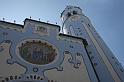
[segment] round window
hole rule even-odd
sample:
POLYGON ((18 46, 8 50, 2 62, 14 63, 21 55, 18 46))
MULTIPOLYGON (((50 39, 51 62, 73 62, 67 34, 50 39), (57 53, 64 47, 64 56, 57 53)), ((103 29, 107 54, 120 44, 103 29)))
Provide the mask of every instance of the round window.
POLYGON ((22 43, 21 46, 20 48, 19 46, 19 52, 21 57, 28 62, 31 63, 35 64, 42 65, 50 63, 55 60, 55 59, 57 55, 55 48, 54 50, 52 46, 47 44, 47 43, 39 41, 28 42, 28 40, 26 43, 22 43))

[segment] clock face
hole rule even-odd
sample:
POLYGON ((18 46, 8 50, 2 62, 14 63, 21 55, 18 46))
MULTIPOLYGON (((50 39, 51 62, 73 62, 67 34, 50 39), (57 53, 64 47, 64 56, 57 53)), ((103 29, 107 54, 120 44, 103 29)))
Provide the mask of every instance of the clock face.
POLYGON ((76 21, 80 19, 80 16, 76 15, 71 17, 70 16, 70 21, 76 21))

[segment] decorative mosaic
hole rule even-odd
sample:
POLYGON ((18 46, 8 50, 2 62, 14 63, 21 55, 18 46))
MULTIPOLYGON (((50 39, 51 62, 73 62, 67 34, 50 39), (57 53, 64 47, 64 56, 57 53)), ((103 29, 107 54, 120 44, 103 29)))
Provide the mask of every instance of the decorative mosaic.
MULTIPOLYGON (((47 33, 46 29, 46 27, 49 31, 48 35, 40 35, 36 33, 35 24, 26 23, 25 26, 27 27, 20 29, 16 30, 9 28, 0 27, 0 44, 2 43, 6 43, 11 45, 10 48, 10 54, 11 58, 6 60, 7 64, 13 65, 15 63, 25 68, 27 68, 26 69, 25 73, 20 75, 14 76, 9 77, 9 79, 4 78, 3 82, 20 82, 24 81, 37 82, 58 82, 55 80, 49 80, 44 74, 45 71, 53 69, 58 69, 55 71, 62 71, 64 70, 62 66, 60 65, 63 63, 65 55, 65 51, 67 56, 67 52, 69 52, 68 54, 70 53, 71 58, 68 59, 68 63, 73 64, 73 67, 77 69, 80 67, 81 63, 82 62, 78 60, 77 56, 84 56, 83 55, 84 52, 85 54, 86 53, 84 48, 79 48, 83 46, 83 43, 81 44, 76 43, 63 40, 59 39, 59 41, 57 38, 59 30, 57 26, 53 26, 56 28, 51 28, 46 26, 44 29, 40 28, 37 30, 41 30, 42 33, 40 34, 47 33), (33 74, 35 76, 29 76, 33 74), (31 77, 33 81, 30 81, 31 77), (83 54, 79 54, 81 55, 78 54, 81 53, 83 54), (42 80, 41 78, 42 76, 42 80), (42 32, 43 31, 45 32, 42 32)), ((0 49, 0 53, 5 49, 1 46, 0 49)), ((61 35, 60 37, 62 37, 61 35)))

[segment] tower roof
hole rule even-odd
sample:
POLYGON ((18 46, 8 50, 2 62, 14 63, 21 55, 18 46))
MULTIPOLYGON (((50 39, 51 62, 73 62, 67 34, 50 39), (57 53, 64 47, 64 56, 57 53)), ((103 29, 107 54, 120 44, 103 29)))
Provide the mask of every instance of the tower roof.
POLYGON ((62 17, 63 13, 68 10, 74 9, 78 9, 82 11, 82 9, 80 7, 76 6, 75 6, 70 5, 66 6, 65 10, 62 12, 60 17, 62 17))

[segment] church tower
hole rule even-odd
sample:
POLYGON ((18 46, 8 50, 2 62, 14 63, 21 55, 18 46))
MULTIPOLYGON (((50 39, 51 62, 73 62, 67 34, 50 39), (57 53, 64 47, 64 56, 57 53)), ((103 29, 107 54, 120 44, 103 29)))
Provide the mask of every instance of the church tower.
POLYGON ((94 28, 87 16, 84 15, 81 8, 74 6, 67 6, 61 15, 62 23, 62 28, 58 25, 35 20, 26 18, 24 21, 24 25, 17 24, 4 21, 0 21, 0 76, 0 82, 124 82, 124 69, 104 42, 94 28))
POLYGON ((67 6, 63 12, 62 11, 61 17, 62 21, 62 25, 61 32, 65 34, 86 39, 88 45, 85 47, 90 61, 94 70, 96 76, 99 82, 124 82, 124 70, 120 63, 118 61, 110 50, 102 39, 96 31, 88 17, 83 14, 82 9, 76 6, 67 6))

